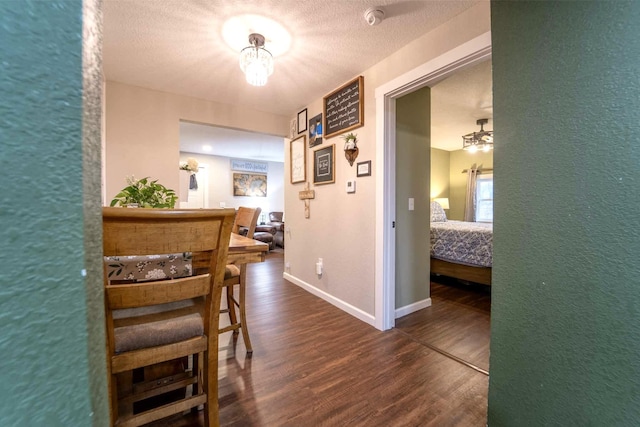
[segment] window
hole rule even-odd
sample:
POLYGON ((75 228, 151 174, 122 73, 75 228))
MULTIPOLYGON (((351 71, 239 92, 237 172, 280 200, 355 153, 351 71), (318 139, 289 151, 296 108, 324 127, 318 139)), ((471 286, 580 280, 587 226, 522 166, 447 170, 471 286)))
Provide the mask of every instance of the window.
POLYGON ((476 222, 493 222, 493 174, 480 174, 477 176, 476 187, 476 207, 475 218, 476 222))

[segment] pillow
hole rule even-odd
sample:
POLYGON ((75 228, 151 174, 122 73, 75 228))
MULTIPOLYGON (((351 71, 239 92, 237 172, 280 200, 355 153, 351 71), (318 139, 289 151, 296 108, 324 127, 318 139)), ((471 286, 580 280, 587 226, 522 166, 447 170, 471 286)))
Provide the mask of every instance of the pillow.
POLYGON ((446 222, 447 220, 446 215, 443 208, 442 207, 439 203, 434 201, 435 202, 431 202, 430 207, 430 221, 433 222, 446 222))

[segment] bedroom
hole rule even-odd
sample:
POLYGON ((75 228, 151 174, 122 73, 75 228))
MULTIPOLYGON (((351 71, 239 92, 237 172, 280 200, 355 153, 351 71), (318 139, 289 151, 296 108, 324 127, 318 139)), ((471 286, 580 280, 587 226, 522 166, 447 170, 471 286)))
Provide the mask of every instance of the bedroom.
POLYGON ((493 200, 493 119, 491 65, 490 60, 467 68, 436 84, 432 89, 431 168, 430 195, 432 201, 430 222, 431 226, 431 272, 485 285, 491 285, 492 246, 493 200), (468 241, 443 242, 444 238, 457 238, 464 233, 470 236, 468 241), (459 129, 467 129, 463 145, 459 129), (482 135, 482 131, 492 131, 487 135, 482 135), (483 138, 488 138, 486 145, 483 138))
MULTIPOLYGON (((492 185, 493 151, 476 151, 464 150, 461 135, 481 130, 475 120, 488 117, 489 121, 483 130, 493 130, 491 63, 487 61, 461 71, 433 86, 431 90, 431 166, 430 197, 445 206, 433 205, 430 220, 432 253, 430 291, 432 306, 398 319, 395 326, 438 351, 488 375, 489 369, 490 311, 491 303, 491 268, 484 265, 491 265, 491 247, 477 246, 478 235, 472 235, 471 240, 459 243, 439 240, 441 236, 448 237, 468 236, 459 231, 460 226, 467 229, 470 224, 481 229, 479 236, 484 243, 492 244, 492 223, 465 222, 465 212, 468 176, 467 171, 475 166, 485 173, 478 173, 478 187, 488 184, 492 185), (452 262, 462 252, 464 264, 452 262), (484 266, 479 267, 469 265, 477 262, 484 266), (461 252, 461 248, 474 250, 461 252)), ((492 199, 490 205, 485 207, 492 218, 492 199)))

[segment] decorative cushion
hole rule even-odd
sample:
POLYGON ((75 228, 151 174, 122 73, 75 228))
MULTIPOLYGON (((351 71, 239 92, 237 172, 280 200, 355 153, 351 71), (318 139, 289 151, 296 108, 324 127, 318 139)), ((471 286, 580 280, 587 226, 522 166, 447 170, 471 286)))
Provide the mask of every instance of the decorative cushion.
POLYGON ((443 208, 442 207, 439 203, 434 201, 435 202, 431 202, 430 207, 430 221, 433 222, 446 222, 447 218, 443 208))
POLYGON ((138 281, 168 279, 173 279, 192 275, 192 253, 174 253, 172 254, 137 256, 117 256, 105 257, 104 261, 107 269, 107 276, 108 280, 125 280, 138 281))
POLYGON ((117 310, 113 311, 114 323, 115 352, 118 353, 164 345, 203 335, 204 331, 202 318, 195 303, 190 300, 185 300, 171 303, 138 308, 117 310))

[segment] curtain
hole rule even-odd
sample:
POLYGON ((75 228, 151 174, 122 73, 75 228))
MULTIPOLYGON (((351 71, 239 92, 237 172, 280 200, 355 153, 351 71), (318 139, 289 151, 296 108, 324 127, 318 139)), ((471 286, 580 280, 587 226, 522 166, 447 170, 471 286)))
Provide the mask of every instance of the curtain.
POLYGON ((465 204, 464 221, 471 222, 475 221, 476 193, 476 185, 478 169, 475 163, 468 169, 467 186, 465 204))

